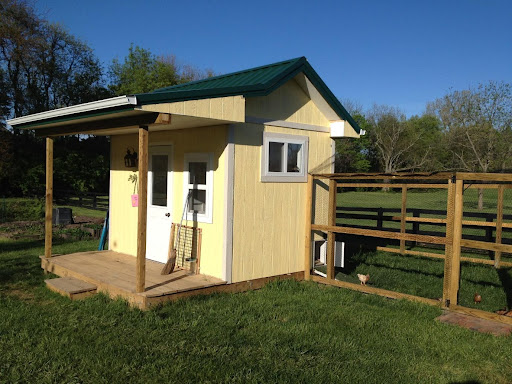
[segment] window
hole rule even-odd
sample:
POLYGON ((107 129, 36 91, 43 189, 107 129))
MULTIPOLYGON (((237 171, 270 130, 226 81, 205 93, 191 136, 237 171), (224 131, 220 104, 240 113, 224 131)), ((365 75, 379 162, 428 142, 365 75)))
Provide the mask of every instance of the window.
POLYGON ((187 220, 210 223, 212 222, 213 182, 213 170, 212 163, 213 155, 206 153, 191 153, 185 154, 184 167, 184 204, 186 204, 187 220))
POLYGON ((308 136, 290 135, 264 132, 263 137, 261 172, 261 182, 307 182, 308 136))

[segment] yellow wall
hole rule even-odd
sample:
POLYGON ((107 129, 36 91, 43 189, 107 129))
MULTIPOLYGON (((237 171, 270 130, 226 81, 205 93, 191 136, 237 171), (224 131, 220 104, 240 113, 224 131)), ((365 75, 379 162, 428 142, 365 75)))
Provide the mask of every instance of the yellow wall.
POLYGON ((245 99, 241 96, 229 96, 210 99, 194 100, 185 101, 170 103, 162 103, 142 106, 141 109, 148 111, 160 112, 174 114, 224 120, 241 122, 245 121, 245 99))
MULTIPOLYGON (((216 126, 181 130, 149 132, 149 144, 173 145, 173 194, 173 222, 180 222, 183 208, 183 174, 184 154, 191 152, 208 152, 214 154, 213 220, 212 224, 202 223, 197 224, 203 230, 200 273, 222 278, 222 268, 224 228, 224 198, 225 152, 227 140, 227 126, 216 126)), ((112 250, 132 255, 136 255, 136 244, 137 208, 131 207, 130 196, 133 192, 133 184, 127 180, 133 172, 123 166, 127 147, 138 147, 137 135, 120 135, 111 137, 111 191, 110 246, 112 250)))
POLYGON ((290 122, 330 127, 329 122, 302 89, 296 81, 292 79, 267 96, 247 98, 245 107, 247 116, 276 120, 281 120, 290 122))
MULTIPOLYGON (((241 281, 300 271, 304 270, 304 256, 305 198, 307 183, 260 183, 261 152, 264 131, 305 136, 309 136, 309 153, 308 164, 309 172, 331 172, 331 145, 333 141, 328 133, 253 124, 236 125, 235 136, 234 209, 233 261, 232 270, 233 282, 241 281)), ((292 121, 298 123, 320 125, 328 127, 329 123, 294 81, 291 81, 265 98, 250 98, 245 102, 248 116, 292 121), (300 109, 292 114, 292 106, 300 109)))

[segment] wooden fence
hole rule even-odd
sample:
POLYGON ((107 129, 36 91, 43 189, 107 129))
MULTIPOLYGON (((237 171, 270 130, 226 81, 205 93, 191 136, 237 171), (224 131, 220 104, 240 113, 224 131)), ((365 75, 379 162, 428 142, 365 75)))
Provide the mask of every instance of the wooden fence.
POLYGON ((305 278, 326 284, 335 285, 394 298, 405 298, 464 312, 470 312, 484 318, 491 318, 512 324, 512 319, 484 311, 460 307, 458 301, 461 261, 494 265, 495 268, 511 267, 512 263, 500 260, 503 253, 512 254, 512 242, 509 235, 505 240, 503 235, 512 231, 512 214, 504 214, 504 201, 505 191, 512 188, 512 174, 456 173, 377 174, 323 174, 309 175, 307 200, 305 241, 305 278), (441 303, 436 300, 335 280, 334 254, 336 234, 353 235, 398 241, 399 248, 384 246, 376 249, 395 253, 444 259, 443 295, 441 303), (373 190, 382 189, 400 190, 400 208, 391 208, 346 206, 338 204, 338 196, 345 190, 373 190), (438 189, 444 191, 447 206, 434 209, 407 208, 408 192, 413 189, 438 189), (491 189, 496 191, 496 212, 472 212, 464 207, 464 192, 468 189, 491 189), (326 278, 312 275, 313 263, 312 246, 314 235, 320 233, 327 233, 326 278), (445 249, 443 253, 413 251, 406 249, 406 244, 413 243, 432 245, 445 249), (461 252, 468 249, 493 253, 493 260, 482 258, 461 256, 461 252), (482 233, 468 234, 468 229, 482 233), (323 217, 323 222, 319 223, 318 217, 323 217), (427 225, 430 230, 421 230, 427 225), (432 231, 433 226, 441 229, 432 231), (413 227, 407 230, 407 224, 413 227))
POLYGON ((87 208, 90 209, 104 211, 108 211, 108 192, 100 193, 102 192, 84 192, 78 193, 73 191, 67 190, 58 190, 54 192, 56 204, 66 205, 87 208))

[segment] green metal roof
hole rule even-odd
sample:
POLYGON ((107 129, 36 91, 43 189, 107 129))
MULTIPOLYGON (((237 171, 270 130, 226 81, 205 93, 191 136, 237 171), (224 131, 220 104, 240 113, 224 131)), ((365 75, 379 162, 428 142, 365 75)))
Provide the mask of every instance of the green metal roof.
POLYGON ((300 72, 304 73, 335 112, 342 118, 348 121, 358 134, 360 127, 314 70, 304 57, 293 59, 241 71, 169 87, 158 89, 150 93, 139 94, 135 95, 139 104, 149 104, 190 100, 241 95, 245 97, 266 96, 294 77, 300 72))
POLYGON ((305 75, 339 117, 348 121, 358 134, 360 131, 360 127, 341 104, 314 70, 304 57, 293 59, 254 68, 201 80, 159 89, 149 93, 122 96, 128 100, 131 96, 135 96, 136 102, 127 102, 123 105, 102 110, 91 110, 64 116, 42 117, 36 121, 16 124, 18 128, 29 128, 57 123, 65 121, 78 120, 95 116, 133 110, 136 104, 141 105, 183 101, 241 95, 246 98, 260 96, 266 96, 281 86, 301 72, 305 75))

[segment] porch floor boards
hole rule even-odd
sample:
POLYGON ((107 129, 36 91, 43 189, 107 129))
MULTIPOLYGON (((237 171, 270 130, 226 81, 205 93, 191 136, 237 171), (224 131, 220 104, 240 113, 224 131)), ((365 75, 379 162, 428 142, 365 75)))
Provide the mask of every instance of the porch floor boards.
POLYGON ((132 304, 142 308, 147 308, 153 302, 160 302, 174 299, 173 295, 181 294, 185 292, 196 291, 200 294, 202 289, 226 284, 225 281, 209 276, 192 274, 186 270, 177 268, 171 275, 160 275, 163 264, 146 259, 146 290, 141 293, 135 293, 136 271, 136 257, 111 251, 92 251, 63 255, 57 255, 47 259, 41 256, 42 269, 62 277, 73 277, 87 282, 96 285, 99 291, 107 293, 111 297, 121 296, 126 299, 132 304))

